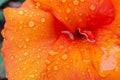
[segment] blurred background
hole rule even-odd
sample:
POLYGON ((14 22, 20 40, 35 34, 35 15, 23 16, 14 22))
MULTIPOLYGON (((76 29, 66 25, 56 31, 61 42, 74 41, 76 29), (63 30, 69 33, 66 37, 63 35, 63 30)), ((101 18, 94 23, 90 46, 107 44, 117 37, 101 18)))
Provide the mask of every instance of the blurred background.
POLYGON ((3 57, 2 56, 1 50, 3 38, 1 34, 1 30, 5 27, 4 26, 5 21, 3 12, 4 8, 8 7, 12 7, 16 8, 20 6, 24 1, 25 0, 0 0, 0 80, 7 80, 7 78, 5 74, 5 69, 3 61, 3 57))

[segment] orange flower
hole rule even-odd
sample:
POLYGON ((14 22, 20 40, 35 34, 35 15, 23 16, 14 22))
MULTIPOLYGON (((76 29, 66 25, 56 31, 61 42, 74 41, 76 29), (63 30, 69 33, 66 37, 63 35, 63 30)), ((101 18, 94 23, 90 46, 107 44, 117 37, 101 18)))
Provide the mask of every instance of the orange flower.
MULTIPOLYGON (((96 24, 95 27, 88 29, 86 27, 82 34, 78 31, 74 32, 75 28, 72 33, 69 31, 72 27, 68 27, 68 20, 64 21, 65 20, 61 20, 57 17, 64 16, 64 14, 56 15, 51 10, 47 11, 42 10, 42 8, 40 8, 41 4, 38 3, 40 0, 37 2, 32 0, 26 0, 21 7, 16 9, 6 8, 4 11, 5 16, 6 20, 5 26, 2 32, 4 39, 2 50, 8 80, 63 80, 119 80, 120 68, 120 31, 119 33, 120 28, 119 25, 120 17, 119 12, 120 14, 120 1, 114 0, 111 1, 114 6, 115 9, 115 18, 113 22, 110 24, 106 25, 105 26, 104 21, 101 21, 102 27, 96 28, 97 26, 96 24), (95 42, 88 42, 91 33, 94 37, 95 42), (88 37, 87 39, 85 38, 88 37)), ((114 16, 114 15, 111 18, 107 18, 104 20, 111 19, 109 23, 113 20, 114 16)), ((108 1, 109 3, 109 0, 100 0, 103 1, 108 1)), ((98 19, 99 16, 94 16, 98 19)), ((89 0, 93 2, 96 0, 89 0)), ((74 16, 72 16, 71 19, 73 18, 74 20, 74 16)), ((67 0, 62 0, 63 2, 67 0)), ((76 23, 76 21, 74 25, 78 24, 76 23)), ((52 1, 56 1, 58 0, 54 0, 52 1)), ((73 13, 70 15, 74 15, 73 13)), ((109 14, 114 14, 114 13, 111 13, 109 14)), ((97 21, 99 21, 103 19, 101 19, 97 21)), ((96 22, 97 24, 100 22, 96 22)), ((103 16, 105 15, 100 14, 103 16)))

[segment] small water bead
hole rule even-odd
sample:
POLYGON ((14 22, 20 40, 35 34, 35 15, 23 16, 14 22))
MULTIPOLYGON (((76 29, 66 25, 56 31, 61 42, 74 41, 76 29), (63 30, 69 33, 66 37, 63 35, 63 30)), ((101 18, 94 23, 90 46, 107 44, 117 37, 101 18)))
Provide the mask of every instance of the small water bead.
POLYGON ((23 59, 19 58, 18 61, 21 61, 23 59))
POLYGON ((65 46, 61 45, 60 44, 59 49, 63 49, 64 47, 65 46))
POLYGON ((15 60, 15 64, 19 61, 15 60))
POLYGON ((96 9, 96 6, 92 4, 91 6, 90 4, 90 10, 93 11, 96 9))
POLYGON ((54 70, 57 71, 58 70, 58 66, 54 66, 54 70))
POLYGON ((21 10, 19 11, 18 12, 19 15, 23 15, 25 13, 21 10))
POLYGON ((43 17, 43 19, 42 17, 40 21, 43 23, 47 20, 43 17))
POLYGON ((36 24, 32 21, 29 22, 29 27, 32 27, 36 24))
POLYGON ((38 55, 37 58, 40 58, 42 56, 38 55))
POLYGON ((50 71, 51 70, 48 66, 47 70, 50 71))
POLYGON ((30 78, 34 78, 36 76, 34 74, 30 74, 29 76, 30 78))
POLYGON ((67 65, 66 68, 69 68, 71 66, 67 65))
POLYGON ((59 53, 52 50, 48 53, 52 56, 57 54, 59 53))
POLYGON ((64 60, 65 60, 69 57, 67 56, 69 55, 66 54, 62 55, 61 59, 62 58, 64 60))
POLYGON ((23 45, 23 48, 27 48, 27 45, 23 45))
POLYGON ((26 80, 26 78, 21 79, 24 80, 26 80))
POLYGON ((73 3, 73 4, 77 6, 78 4, 79 6, 79 1, 78 0, 74 0, 73 3))
POLYGON ((14 58, 13 54, 10 58, 12 61, 14 58))
POLYGON ((45 60, 46 64, 50 64, 51 62, 51 61, 47 59, 45 60))
POLYGON ((28 54, 28 52, 26 52, 25 51, 24 56, 27 56, 28 54))
POLYGON ((39 8, 40 7, 40 3, 38 1, 36 4, 36 8, 39 8))
POLYGON ((66 13, 69 13, 67 14, 71 13, 71 9, 69 8, 67 8, 66 11, 66 13))
POLYGON ((88 72, 91 72, 90 68, 89 70, 88 68, 88 72))
POLYGON ((18 71, 21 69, 18 67, 17 70, 18 71))
POLYGON ((81 2, 85 2, 85 0, 80 0, 81 2))
POLYGON ((61 2, 65 3, 67 0, 61 0, 61 2))
POLYGON ((31 14, 28 16, 33 17, 33 15, 31 14))
POLYGON ((26 10, 24 10, 24 12, 29 12, 26 10))
POLYGON ((25 64, 27 64, 26 60, 24 63, 25 64))
POLYGON ((38 61, 35 63, 40 64, 40 62, 38 61))
POLYGON ((30 39, 29 38, 25 38, 25 40, 27 43, 30 39))
POLYGON ((82 72, 82 75, 85 75, 85 72, 82 72))
POLYGON ((24 70, 26 70, 25 66, 23 69, 24 70))

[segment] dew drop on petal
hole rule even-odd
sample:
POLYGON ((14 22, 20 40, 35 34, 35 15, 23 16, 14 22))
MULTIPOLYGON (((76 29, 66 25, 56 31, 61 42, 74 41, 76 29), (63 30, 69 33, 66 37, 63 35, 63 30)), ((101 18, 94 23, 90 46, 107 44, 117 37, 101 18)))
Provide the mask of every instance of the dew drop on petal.
POLYGON ((80 0, 81 2, 85 2, 85 0, 80 0))
POLYGON ((96 6, 92 4, 91 6, 90 4, 90 10, 93 11, 96 9, 96 6))
POLYGON ((40 7, 40 3, 38 1, 36 4, 36 8, 39 8, 40 7))
POLYGON ((25 51, 24 56, 27 56, 28 54, 28 52, 26 52, 25 51))
POLYGON ((14 56, 13 55, 9 58, 12 60, 13 60, 14 56))
POLYGON ((66 64, 66 68, 69 68, 71 66, 67 65, 66 64))
POLYGON ((23 15, 24 12, 20 10, 21 11, 18 11, 19 16, 20 15, 23 15))
POLYGON ((22 78, 22 80, 26 80, 26 78, 22 78))
POLYGON ((35 63, 40 64, 40 62, 38 61, 35 63))
POLYGON ((74 0, 73 3, 73 4, 77 6, 78 4, 79 6, 79 1, 78 0, 74 0))
POLYGON ((45 60, 46 64, 50 64, 51 62, 51 61, 47 59, 45 60))
POLYGON ((29 22, 29 27, 32 27, 36 24, 32 21, 29 22))
POLYGON ((59 53, 52 50, 48 53, 52 56, 53 55, 55 55, 59 53))
POLYGON ((45 18, 41 18, 40 22, 41 21, 43 23, 47 20, 45 18))
POLYGON ((64 60, 65 60, 69 57, 68 56, 67 54, 63 54, 61 58, 64 60))
POLYGON ((25 66, 23 69, 24 70, 26 70, 25 66))
POLYGON ((61 45, 60 44, 59 49, 63 49, 64 47, 65 46, 61 45))
POLYGON ((68 7, 66 10, 66 14, 67 12, 69 14, 71 11, 70 7, 69 9, 68 7))
POLYGON ((85 75, 85 72, 82 72, 82 75, 85 75))
POLYGON ((34 74, 30 74, 29 76, 30 78, 34 78, 36 76, 34 74))
POLYGON ((61 0, 61 2, 65 3, 67 0, 61 0))
POLYGON ((29 40, 29 38, 25 38, 25 41, 28 42, 29 40))
POLYGON ((58 70, 58 66, 54 66, 54 70, 57 71, 58 70))

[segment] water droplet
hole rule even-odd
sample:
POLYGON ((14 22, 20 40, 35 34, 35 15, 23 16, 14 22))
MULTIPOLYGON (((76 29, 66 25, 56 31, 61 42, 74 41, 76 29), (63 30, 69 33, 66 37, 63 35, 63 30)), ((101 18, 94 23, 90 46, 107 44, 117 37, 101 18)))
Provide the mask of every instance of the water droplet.
POLYGON ((71 50, 73 48, 69 46, 68 49, 71 50))
POLYGON ((26 80, 26 78, 21 79, 24 80, 26 80))
POLYGON ((47 70, 50 71, 50 68, 48 66, 47 70))
POLYGON ((34 74, 30 74, 29 76, 30 78, 34 78, 36 76, 34 74))
POLYGON ((58 54, 59 53, 51 50, 49 53, 51 56, 58 54))
POLYGON ((68 15, 71 11, 71 9, 69 7, 67 10, 66 8, 66 13, 68 13, 68 15))
POLYGON ((27 48, 27 45, 23 45, 23 48, 27 48))
POLYGON ((90 10, 94 11, 96 8, 96 6, 92 4, 91 6, 90 4, 90 10))
POLYGON ((24 70, 26 70, 25 66, 23 69, 24 70))
POLYGON ((18 71, 21 69, 18 67, 17 70, 18 71))
POLYGON ((46 64, 50 64, 51 62, 51 61, 47 59, 45 60, 46 64))
POLYGON ((80 0, 81 2, 85 2, 85 0, 80 0))
POLYGON ((23 15, 24 12, 20 10, 21 11, 18 11, 19 16, 20 15, 23 15))
POLYGON ((54 66, 54 70, 57 71, 58 70, 58 66, 54 66))
POLYGON ((65 47, 62 45, 60 45, 59 48, 62 49, 65 47))
POLYGON ((28 42, 29 40, 29 38, 25 38, 25 41, 28 42))
POLYGON ((74 0, 73 3, 75 5, 79 5, 79 1, 78 0, 74 0))
POLYGON ((40 58, 40 55, 38 55, 37 58, 40 58))
POLYGON ((63 10, 59 9, 58 12, 61 13, 62 11, 63 10))
POLYGON ((61 2, 65 3, 67 0, 61 0, 61 2))
POLYGON ((36 4, 36 8, 39 8, 40 7, 40 3, 38 1, 36 4))
POLYGON ((15 64, 19 61, 15 60, 15 64))
POLYGON ((69 57, 68 56, 67 54, 63 54, 61 58, 64 60, 65 60, 69 57))
POLYGON ((24 12, 27 12, 27 10, 24 10, 24 12))
POLYGON ((14 58, 13 54, 10 58, 12 61, 14 58))
POLYGON ((27 64, 26 60, 24 63, 25 64, 27 64))
POLYGON ((38 61, 35 63, 40 64, 40 62, 38 61))
POLYGON ((30 27, 32 27, 36 24, 32 21, 30 21, 29 24, 30 27))
POLYGON ((91 61, 88 59, 85 60, 83 60, 83 62, 88 63, 91 61))
POLYGON ((25 51, 24 56, 27 56, 28 54, 28 52, 26 52, 25 51))
POLYGON ((23 59, 19 58, 18 61, 21 61, 23 59))
POLYGON ((41 51, 40 47, 38 50, 39 51, 41 51))
POLYGON ((88 72, 91 72, 90 68, 89 70, 88 68, 88 72))
POLYGON ((45 18, 41 18, 41 22, 43 23, 47 20, 45 18))
POLYGON ((82 75, 85 75, 85 72, 82 72, 82 75))
POLYGON ((66 68, 69 68, 71 66, 67 65, 66 68))

